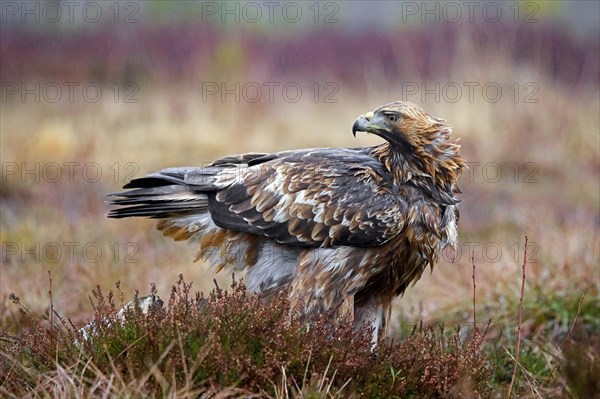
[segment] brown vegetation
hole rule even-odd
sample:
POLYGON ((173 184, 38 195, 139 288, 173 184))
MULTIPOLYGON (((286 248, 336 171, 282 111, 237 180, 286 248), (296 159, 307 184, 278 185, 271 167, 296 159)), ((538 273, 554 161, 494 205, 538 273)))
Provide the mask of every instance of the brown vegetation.
MULTIPOLYGON (((599 392, 598 292, 600 245, 598 237, 599 203, 598 82, 597 43, 582 43, 548 27, 535 25, 513 29, 502 27, 425 34, 422 47, 396 47, 392 44, 422 37, 413 31, 387 38, 378 62, 348 69, 335 63, 337 49, 369 49, 373 36, 318 43, 312 61, 324 67, 307 75, 289 67, 298 46, 279 45, 276 70, 280 80, 304 82, 305 95, 300 102, 221 102, 219 98, 202 101, 199 80, 250 81, 261 80, 259 54, 235 41, 218 45, 239 48, 243 62, 228 63, 218 49, 206 49, 206 70, 184 63, 183 81, 170 80, 173 70, 123 76, 107 64, 99 78, 68 60, 91 64, 75 47, 72 55, 49 62, 44 78, 108 81, 139 80, 138 103, 115 102, 109 87, 100 101, 23 102, 18 98, 2 103, 2 161, 0 223, 2 246, 0 273, 1 372, 0 388, 5 396, 60 397, 122 393, 126 396, 177 394, 256 395, 322 397, 358 392, 376 397, 378 392, 417 397, 429 393, 449 396, 468 391, 499 398, 506 395, 515 365, 524 235, 529 238, 518 367, 513 392, 521 397, 592 397, 599 392), (87 295, 98 285, 105 290, 120 280, 125 303, 137 289, 146 294, 152 283, 165 299, 181 273, 199 292, 212 289, 213 272, 192 261, 196 248, 164 240, 148 220, 125 224, 105 219, 104 194, 118 190, 128 179, 172 165, 199 165, 232 153, 312 147, 368 145, 380 142, 375 138, 351 138, 351 122, 369 107, 403 98, 403 81, 433 86, 450 82, 496 82, 504 91, 498 103, 484 100, 478 90, 473 102, 464 94, 456 103, 417 95, 405 98, 449 119, 471 169, 461 177, 460 251, 445 253, 432 274, 426 273, 411 291, 394 303, 390 348, 382 347, 375 358, 344 325, 334 332, 324 326, 306 331, 283 316, 284 299, 262 308, 240 288, 203 298, 210 304, 199 310, 195 296, 178 286, 173 304, 146 317, 133 311, 122 325, 113 323, 80 348, 74 343, 78 329, 91 319, 110 317, 112 306, 91 308, 87 295), (308 85, 313 81, 337 83, 337 103, 314 102, 308 85), (470 339, 473 319, 473 262, 476 266, 476 317, 480 326, 491 319, 484 342, 470 339), (41 171, 50 163, 79 162, 73 181, 63 166, 63 177, 55 181, 41 171), (82 176, 83 165, 96 163, 103 173, 96 182, 82 176), (538 89, 533 102, 524 102, 529 81, 538 89), (13 292, 28 309, 23 315, 8 297, 13 292), (208 368, 205 359, 227 361, 222 368, 208 368), (48 293, 48 269, 53 275, 51 303, 48 293), (476 374, 469 380, 460 380, 462 369, 476 374), (427 326, 446 325, 444 330, 418 327, 421 321, 427 326), (71 258, 64 243, 77 243, 71 258), (274 351, 255 355, 270 344, 274 351), (94 254, 95 244, 103 251, 101 257, 94 254), (240 330, 253 339, 240 339, 240 330), (182 318, 191 311, 197 318, 182 318)), ((4 69, 4 60, 19 57, 17 36, 11 36, 11 57, 3 50, 3 79, 37 79, 27 67, 4 69)), ((223 287, 231 278, 223 273, 216 278, 223 287)))

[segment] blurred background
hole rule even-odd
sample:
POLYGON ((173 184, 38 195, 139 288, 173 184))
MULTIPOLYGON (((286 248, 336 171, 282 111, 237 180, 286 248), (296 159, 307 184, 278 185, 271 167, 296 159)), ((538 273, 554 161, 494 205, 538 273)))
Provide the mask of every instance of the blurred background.
MULTIPOLYGON (((445 251, 438 265, 395 303, 393 335, 420 321, 462 324, 472 320, 473 262, 476 266, 478 320, 515 327, 525 242, 527 236, 526 326, 529 337, 565 335, 571 324, 581 296, 585 295, 583 319, 591 329, 598 320, 600 151, 599 121, 600 9, 597 1, 509 1, 437 2, 297 1, 252 2, 168 1, 2 1, 1 6, 0 68, 1 92, 1 215, 0 314, 5 325, 14 319, 7 297, 12 291, 35 312, 46 312, 51 270, 54 308, 77 323, 90 317, 89 293, 98 284, 107 292, 119 280, 126 295, 147 294, 153 282, 165 298, 180 273, 199 290, 211 289, 215 275, 202 264, 192 262, 196 248, 163 238, 150 220, 107 220, 105 194, 116 191, 129 180, 168 166, 203 165, 218 157, 241 152, 266 152, 306 147, 361 146, 380 142, 375 136, 351 136, 351 125, 358 115, 394 100, 410 100, 452 124, 470 168, 461 178, 462 197, 460 227, 461 244, 455 253, 445 251)), ((222 271, 217 277, 224 285, 232 278, 222 271)))

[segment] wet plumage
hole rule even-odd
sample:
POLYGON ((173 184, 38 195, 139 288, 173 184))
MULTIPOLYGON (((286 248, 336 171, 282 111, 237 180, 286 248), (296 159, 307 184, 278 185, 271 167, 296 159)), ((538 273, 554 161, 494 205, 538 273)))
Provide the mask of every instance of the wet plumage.
POLYGON ((460 146, 451 137, 451 128, 441 120, 430 115, 412 103, 394 102, 360 116, 354 123, 352 131, 373 133, 386 140, 383 144, 371 147, 306 149, 267 154, 252 153, 222 158, 203 168, 190 167, 166 169, 132 181, 123 187, 130 190, 115 194, 111 204, 118 205, 107 216, 116 218, 142 216, 159 219, 158 229, 175 240, 190 240, 198 246, 198 259, 204 259, 220 270, 225 267, 245 271, 248 288, 267 296, 287 288, 293 304, 297 304, 307 321, 328 310, 352 315, 357 325, 367 323, 374 328, 374 340, 385 333, 393 300, 419 279, 426 267, 436 263, 439 250, 447 245, 455 245, 457 238, 457 182, 460 171, 465 165, 459 153, 460 146))

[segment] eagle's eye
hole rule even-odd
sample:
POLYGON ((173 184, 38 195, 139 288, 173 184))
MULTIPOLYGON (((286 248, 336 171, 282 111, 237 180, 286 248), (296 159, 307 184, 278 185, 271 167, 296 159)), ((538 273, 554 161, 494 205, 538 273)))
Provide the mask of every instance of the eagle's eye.
POLYGON ((397 123, 399 120, 399 116, 396 114, 390 113, 385 115, 388 122, 393 123, 397 123))

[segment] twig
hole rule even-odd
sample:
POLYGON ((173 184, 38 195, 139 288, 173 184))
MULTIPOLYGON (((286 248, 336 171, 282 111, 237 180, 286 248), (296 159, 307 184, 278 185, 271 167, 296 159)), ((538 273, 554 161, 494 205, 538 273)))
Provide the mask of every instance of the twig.
POLYGON ((476 288, 475 271, 476 267, 474 261, 474 251, 473 249, 471 258, 472 262, 472 270, 473 292, 473 321, 474 335, 478 334, 477 333, 476 312, 476 288))
POLYGON ((521 294, 520 296, 518 318, 518 328, 517 345, 515 357, 515 365, 513 371, 511 380, 508 391, 507 398, 510 398, 516 375, 519 364, 519 357, 521 340, 522 324, 523 303, 526 274, 527 247, 528 243, 528 238, 526 235, 525 237, 524 256, 522 268, 521 294))
POLYGON ((51 342, 51 346, 53 349, 55 345, 54 332, 54 324, 53 320, 54 310, 53 306, 52 287, 52 279, 51 272, 52 271, 48 270, 49 283, 49 287, 50 309, 50 328, 51 342))
POLYGON ((581 297, 579 302, 578 307, 573 323, 569 332, 567 336, 567 340, 569 340, 571 337, 574 330, 579 317, 583 301, 585 297, 585 292, 581 297))

